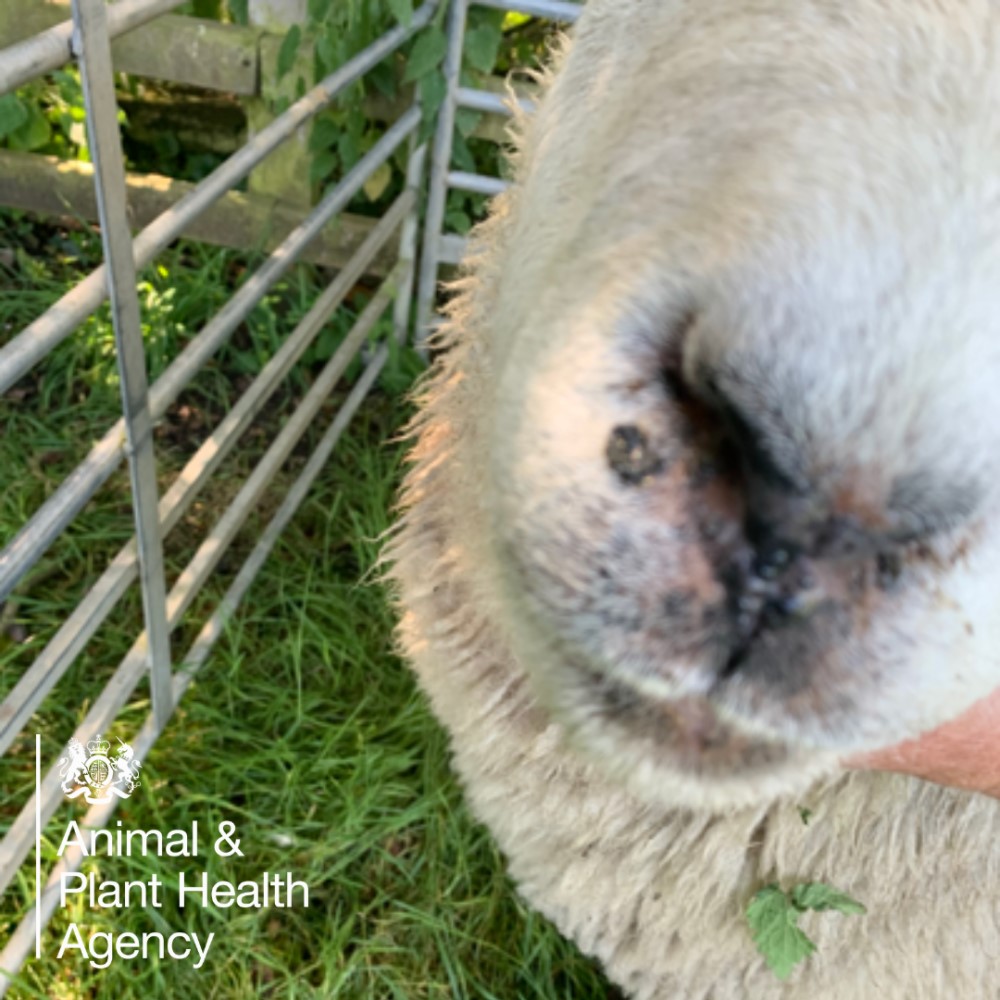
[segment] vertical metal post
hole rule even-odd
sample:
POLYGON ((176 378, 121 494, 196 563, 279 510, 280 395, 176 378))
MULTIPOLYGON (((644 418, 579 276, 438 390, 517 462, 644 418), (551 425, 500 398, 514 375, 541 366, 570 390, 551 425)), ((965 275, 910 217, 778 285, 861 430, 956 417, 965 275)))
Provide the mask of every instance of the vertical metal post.
POLYGON ((420 346, 430 332, 438 276, 439 246, 442 235, 447 199, 447 175, 451 160, 454 124, 469 0, 452 0, 448 16, 448 46, 444 69, 446 84, 446 95, 439 111, 431 158, 430 178, 417 297, 417 342, 420 346))
POLYGON ((420 216, 420 197, 427 154, 427 144, 416 145, 417 139, 415 134, 410 141, 406 180, 406 189, 414 193, 413 206, 407 214, 401 229, 398 260, 404 265, 404 273, 395 299, 393 319, 395 340, 401 345, 405 343, 409 334, 416 263, 417 240, 420 216))
POLYGON ((115 334, 139 560, 153 716, 161 728, 171 713, 171 661, 161 534, 158 513, 158 495, 146 366, 132 240, 127 218, 127 197, 105 4, 104 0, 73 0, 73 49, 79 63, 86 107, 110 302, 115 334))

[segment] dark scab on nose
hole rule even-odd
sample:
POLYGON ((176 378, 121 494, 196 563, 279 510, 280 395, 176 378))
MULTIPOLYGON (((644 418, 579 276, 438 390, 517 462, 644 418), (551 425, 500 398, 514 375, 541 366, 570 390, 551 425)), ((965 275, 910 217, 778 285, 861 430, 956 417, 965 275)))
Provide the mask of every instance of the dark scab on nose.
POLYGON ((645 432, 635 425, 621 425, 612 430, 606 451, 609 467, 628 485, 640 485, 646 480, 663 472, 665 468, 665 461, 652 448, 645 432))

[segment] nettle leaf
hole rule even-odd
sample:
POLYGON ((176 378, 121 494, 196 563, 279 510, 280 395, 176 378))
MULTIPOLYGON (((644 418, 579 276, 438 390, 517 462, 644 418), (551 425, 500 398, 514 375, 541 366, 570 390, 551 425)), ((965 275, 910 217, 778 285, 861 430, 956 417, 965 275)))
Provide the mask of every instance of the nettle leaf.
POLYGON ((29 115, 28 110, 22 101, 13 94, 8 94, 0 97, 0 138, 12 133, 27 122, 29 115))
POLYGON ((863 904, 825 883, 800 883, 793 888, 791 896, 792 903, 801 911, 809 910, 820 911, 834 910, 849 915, 864 915, 867 911, 863 904))
POLYGON ((784 980, 788 978, 796 965, 816 950, 815 944, 798 928, 798 920, 803 912, 835 910, 845 914, 863 914, 867 911, 861 903, 825 883, 800 883, 787 893, 774 884, 768 885, 755 894, 746 911, 746 916, 753 939, 768 965, 779 979, 784 980))
POLYGON ((291 69, 294 64, 299 48, 301 40, 301 27, 297 24, 291 27, 285 36, 280 47, 277 59, 277 76, 280 81, 291 69))
POLYGON ((404 82, 411 82, 422 78, 436 69, 443 59, 447 50, 447 39, 443 32, 435 28, 430 28, 417 38, 411 50, 404 75, 404 82))
POLYGON ((754 942, 768 965, 780 980, 786 980, 797 965, 815 951, 815 944, 796 926, 800 913, 782 890, 776 885, 770 885, 756 893, 745 913, 754 942))
POLYGON ((486 74, 491 73, 495 66, 502 38, 502 33, 498 27, 488 24, 483 24, 468 31, 466 35, 464 53, 466 62, 472 67, 486 74))
POLYGON ((412 0, 387 0, 387 4, 391 13, 398 23, 406 27, 411 24, 413 12, 413 4, 412 0))

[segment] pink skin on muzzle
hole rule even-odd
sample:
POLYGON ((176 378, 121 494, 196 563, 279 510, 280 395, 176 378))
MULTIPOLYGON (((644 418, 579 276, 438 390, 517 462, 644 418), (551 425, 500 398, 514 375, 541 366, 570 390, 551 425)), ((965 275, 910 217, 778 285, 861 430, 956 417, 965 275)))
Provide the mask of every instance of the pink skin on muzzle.
POLYGON ((912 775, 940 784, 977 792, 1000 798, 1000 688, 958 718, 921 737, 872 754, 850 758, 844 763, 854 769, 892 771, 912 775))

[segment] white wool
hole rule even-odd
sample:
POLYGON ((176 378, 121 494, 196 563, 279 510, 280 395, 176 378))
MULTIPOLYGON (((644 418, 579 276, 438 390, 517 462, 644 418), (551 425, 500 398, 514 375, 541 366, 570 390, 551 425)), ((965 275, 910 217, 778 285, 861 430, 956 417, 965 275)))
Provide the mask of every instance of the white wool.
MULTIPOLYGON (((504 565, 503 530, 507 509, 532 506, 555 479, 587 465, 587 449, 601 445, 602 414, 574 413, 571 443, 572 459, 557 467, 532 453, 539 412, 530 400, 568 398, 607 336, 605 302, 588 299, 596 287, 633 302, 636 317, 663 317, 681 285, 678 254, 696 271, 709 259, 736 262, 726 296, 695 289, 713 318, 698 345, 706 357, 742 343, 769 350, 763 288, 778 287, 773 260, 785 262, 784 279, 799 289, 796 355, 815 360, 821 383, 813 416, 835 429, 830 448, 859 448, 865 462, 889 467, 914 440, 928 466, 997 483, 1000 253, 1000 6, 987 0, 590 0, 573 47, 561 54, 545 100, 518 143, 516 183, 477 233, 440 343, 446 349, 423 388, 401 525, 388 550, 401 604, 400 644, 452 739, 455 763, 475 813, 496 835, 521 893, 635 997, 660 1000, 1000 998, 1000 801, 896 775, 841 772, 830 754, 811 752, 732 780, 724 795, 698 794, 698 779, 663 770, 610 730, 571 724, 552 707, 564 674, 528 626, 504 565), (783 985, 753 946, 744 913, 755 891, 771 882, 787 888, 804 881, 827 881, 865 904, 867 915, 807 914, 800 924, 818 948, 783 985), (863 372, 823 337, 823 295, 834 295, 844 317, 860 284, 896 270, 903 276, 863 372), (748 149, 766 160, 719 181, 707 203, 699 187, 723 133, 738 151, 743 125, 748 149), (853 429, 844 397, 866 391, 866 376, 892 417, 853 429), (913 205, 929 173, 941 177, 933 204, 913 205), (946 351, 955 328, 964 332, 964 354, 946 351), (701 205, 699 219, 681 223, 688 203, 701 205), (759 146, 760 130, 773 127, 773 149, 759 146), (911 156, 879 156, 880 144, 911 156)), ((1000 681, 995 517, 976 536, 980 547, 941 584, 975 627, 951 629, 948 608, 918 611, 891 621, 882 644, 912 642, 914 667, 876 677, 847 720, 798 719, 795 733, 840 748, 874 743, 873 731, 911 733, 957 713, 1000 681)), ((680 673, 663 684, 695 683, 680 673)))

